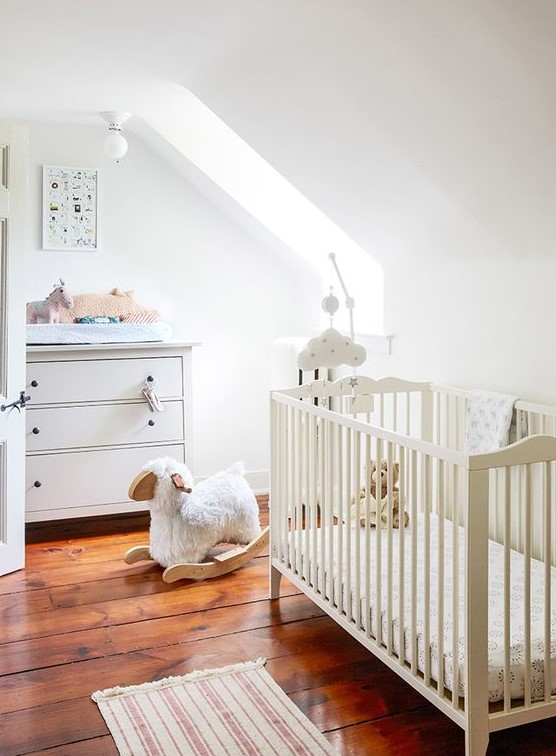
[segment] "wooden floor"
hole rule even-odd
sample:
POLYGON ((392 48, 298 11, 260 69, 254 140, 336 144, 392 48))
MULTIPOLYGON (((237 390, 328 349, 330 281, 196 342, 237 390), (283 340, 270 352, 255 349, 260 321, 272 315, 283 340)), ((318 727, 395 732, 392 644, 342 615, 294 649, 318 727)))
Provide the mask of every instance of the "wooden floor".
MULTIPOLYGON (((145 517, 122 523, 116 533, 100 535, 83 530, 78 537, 60 523, 30 530, 26 569, 0 579, 0 755, 9 756, 32 753, 53 756, 111 756, 118 753, 90 693, 98 689, 142 682, 266 656, 268 672, 334 745, 341 754, 463 755, 465 739, 461 730, 379 662, 283 579, 281 600, 267 601, 268 558, 264 553, 237 572, 202 583, 184 581, 170 585, 162 583, 160 569, 148 564, 126 566, 122 558, 128 547, 146 541, 145 517)), ((556 724, 551 720, 492 735, 488 755, 556 754, 556 724)), ((268 510, 261 501, 261 521, 266 524, 268 510)))

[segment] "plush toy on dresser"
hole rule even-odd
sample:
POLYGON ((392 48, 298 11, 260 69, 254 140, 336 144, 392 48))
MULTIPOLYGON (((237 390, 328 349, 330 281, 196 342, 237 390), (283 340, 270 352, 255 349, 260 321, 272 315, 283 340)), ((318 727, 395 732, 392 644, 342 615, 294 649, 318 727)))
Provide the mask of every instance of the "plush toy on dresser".
POLYGON ((61 318, 61 309, 72 309, 74 305, 74 300, 72 296, 65 287, 65 282, 60 279, 60 285, 54 284, 54 289, 48 297, 44 300, 34 301, 27 303, 26 310, 26 320, 27 324, 51 323, 59 323, 61 318))
POLYGON ((158 310, 145 308, 136 303, 133 291, 125 291, 117 287, 112 289, 110 293, 91 293, 75 294, 73 298, 73 304, 70 310, 61 313, 60 323, 86 322, 92 318, 108 317, 124 323, 148 323, 157 322, 161 319, 158 310))

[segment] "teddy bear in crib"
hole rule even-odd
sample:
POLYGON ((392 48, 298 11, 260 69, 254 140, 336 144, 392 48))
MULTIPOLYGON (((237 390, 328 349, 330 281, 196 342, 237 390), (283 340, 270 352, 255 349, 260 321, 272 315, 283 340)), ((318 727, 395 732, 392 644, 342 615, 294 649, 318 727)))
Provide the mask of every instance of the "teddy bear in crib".
MULTIPOLYGON (((374 461, 370 461, 367 467, 366 475, 369 486, 369 516, 370 524, 373 528, 380 520, 380 527, 388 527, 388 479, 389 473, 387 460, 382 460, 379 469, 374 461), (380 498, 377 497, 378 483, 380 481, 380 498)), ((391 515, 392 527, 399 528, 402 517, 404 528, 409 524, 409 517, 403 506, 401 494, 398 484, 400 473, 400 467, 399 462, 393 462, 391 472, 391 515)), ((351 501, 352 522, 358 520, 361 526, 365 526, 367 522, 366 514, 366 487, 362 487, 360 491, 358 501, 351 501)))

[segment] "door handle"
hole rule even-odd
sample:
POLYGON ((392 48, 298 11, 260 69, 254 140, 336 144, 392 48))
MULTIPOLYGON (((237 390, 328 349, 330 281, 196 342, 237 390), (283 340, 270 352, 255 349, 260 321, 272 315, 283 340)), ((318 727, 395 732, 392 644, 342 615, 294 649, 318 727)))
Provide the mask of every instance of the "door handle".
POLYGON ((20 413, 21 407, 25 407, 27 403, 31 400, 31 396, 26 395, 25 391, 20 391, 20 398, 8 404, 2 404, 0 407, 0 411, 4 411, 10 408, 15 407, 20 413))

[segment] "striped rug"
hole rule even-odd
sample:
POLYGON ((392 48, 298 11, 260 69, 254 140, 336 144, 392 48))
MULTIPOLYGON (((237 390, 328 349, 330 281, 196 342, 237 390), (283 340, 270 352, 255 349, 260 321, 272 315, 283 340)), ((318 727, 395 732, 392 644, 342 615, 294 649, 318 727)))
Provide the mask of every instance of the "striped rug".
POLYGON ((98 705, 121 756, 228 756, 304 755, 309 756, 338 755, 326 739, 289 698, 264 669, 265 658, 218 669, 197 671, 181 677, 171 677, 137 686, 114 688, 94 693, 91 697, 98 705))

